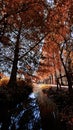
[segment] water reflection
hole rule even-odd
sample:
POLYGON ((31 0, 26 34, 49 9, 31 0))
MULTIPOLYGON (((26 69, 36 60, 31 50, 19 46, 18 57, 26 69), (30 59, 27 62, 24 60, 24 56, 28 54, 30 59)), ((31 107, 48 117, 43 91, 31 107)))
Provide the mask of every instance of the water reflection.
POLYGON ((42 130, 41 125, 41 119, 40 114, 39 107, 36 100, 36 96, 33 92, 31 95, 30 94, 27 100, 27 101, 22 102, 24 103, 17 104, 16 108, 12 113, 11 117, 10 118, 10 123, 11 121, 9 128, 9 130, 36 130, 34 129, 38 130, 42 130))
POLYGON ((0 122, 0 130, 2 126, 2 122, 0 122))

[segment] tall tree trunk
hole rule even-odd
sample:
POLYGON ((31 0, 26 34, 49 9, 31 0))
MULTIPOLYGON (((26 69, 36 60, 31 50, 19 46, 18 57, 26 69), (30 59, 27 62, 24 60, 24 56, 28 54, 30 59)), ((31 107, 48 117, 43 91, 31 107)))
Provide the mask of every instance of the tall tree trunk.
POLYGON ((66 72, 66 75, 68 83, 68 88, 70 93, 72 93, 72 78, 70 73, 66 72))
POLYGON ((51 73, 51 84, 53 84, 53 75, 51 73))
POLYGON ((59 69, 60 77, 60 79, 61 83, 60 81, 61 85, 63 85, 63 81, 61 69, 59 69))
POLYGON ((71 75, 67 70, 65 65, 64 64, 62 57, 60 56, 62 63, 63 66, 66 74, 66 76, 68 83, 68 87, 69 93, 72 93, 72 79, 71 75))
POLYGON ((8 87, 16 87, 17 85, 16 79, 17 75, 17 68, 18 70, 17 66, 18 60, 19 49, 19 45, 20 35, 21 29, 20 27, 17 37, 17 39, 15 47, 14 56, 13 65, 10 78, 8 85, 8 87))

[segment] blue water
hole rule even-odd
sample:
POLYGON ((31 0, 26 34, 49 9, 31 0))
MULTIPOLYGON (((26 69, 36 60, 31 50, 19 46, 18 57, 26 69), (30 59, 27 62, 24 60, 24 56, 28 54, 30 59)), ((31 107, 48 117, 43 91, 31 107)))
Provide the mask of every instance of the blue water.
POLYGON ((26 102, 25 101, 19 104, 17 104, 16 108, 12 113, 10 119, 10 124, 8 129, 11 130, 42 130, 41 123, 41 119, 40 114, 39 107, 37 103, 35 94, 33 93, 30 95, 29 96, 26 102))

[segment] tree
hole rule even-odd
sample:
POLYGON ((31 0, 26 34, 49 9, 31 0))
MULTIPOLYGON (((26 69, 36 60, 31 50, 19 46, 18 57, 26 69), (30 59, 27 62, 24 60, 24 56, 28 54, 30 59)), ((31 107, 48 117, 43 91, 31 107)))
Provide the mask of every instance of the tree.
MULTIPOLYGON (((50 55, 49 48, 49 44, 48 44, 50 40, 50 44, 53 44, 51 45, 53 49, 54 48, 54 44, 56 44, 57 48, 56 50, 59 52, 56 52, 57 56, 57 57, 53 57, 58 61, 60 61, 60 64, 58 64, 57 63, 58 66, 56 66, 56 64, 54 61, 54 65, 55 63, 54 67, 56 67, 56 68, 60 66, 58 65, 62 66, 61 65, 61 63, 64 68, 64 72, 65 71, 68 83, 70 93, 72 89, 72 80, 71 76, 72 77, 71 73, 69 73, 69 71, 71 72, 72 70, 70 66, 70 63, 72 67, 72 56, 69 55, 72 55, 72 49, 73 51, 72 45, 73 47, 73 41, 71 37, 70 36, 70 32, 72 36, 73 34, 73 32, 72 34, 70 29, 73 23, 72 18, 72 0, 69 1, 69 0, 68 1, 64 0, 64 1, 62 0, 60 1, 55 1, 53 8, 52 7, 48 14, 46 22, 46 25, 49 31, 49 32, 46 38, 45 37, 45 42, 47 45, 46 49, 44 46, 45 52, 44 51, 44 55, 46 51, 46 54, 49 60, 49 53, 50 55), (65 51, 67 55, 66 56, 64 55, 65 51), (69 62, 69 66, 68 63, 66 62, 69 62), (58 57, 58 60, 57 58, 58 57), (67 58, 67 61, 66 60, 67 58)), ((48 68, 48 67, 47 67, 46 71, 47 73, 48 68)), ((49 62, 48 64, 47 66, 49 66, 49 62)), ((51 56, 53 53, 52 51, 52 53, 51 56)), ((43 72, 42 69, 41 71, 43 72)), ((45 44, 44 45, 45 47, 45 44)), ((44 61, 45 63, 45 60, 44 61)))
MULTIPOLYGON (((11 52, 9 50, 9 53, 13 53, 13 56, 12 54, 10 59, 9 54, 6 54, 5 59, 6 59, 13 63, 15 49, 17 41, 17 36, 18 38, 20 28, 21 28, 21 32, 19 40, 19 50, 17 63, 18 63, 20 67, 22 63, 22 66, 26 66, 25 72, 26 71, 29 73, 27 70, 32 70, 29 68, 34 68, 36 67, 31 67, 33 64, 32 59, 34 59, 34 63, 35 65, 39 55, 37 56, 36 56, 38 51, 40 55, 39 48, 41 45, 41 49, 44 42, 47 44, 48 48, 47 50, 44 43, 43 49, 44 47, 44 53, 46 52, 47 57, 50 57, 50 61, 48 62, 47 59, 45 63, 47 64, 47 65, 43 64, 44 65, 45 65, 45 69, 41 69, 43 68, 42 66, 40 70, 39 68, 39 73, 41 70, 42 74, 44 71, 48 76, 47 69, 48 63, 49 63, 49 67, 51 63, 51 69, 52 73, 55 69, 56 71, 57 66, 59 67, 60 60, 62 61, 61 54, 63 54, 66 50, 67 49, 63 49, 64 51, 62 51, 62 47, 62 45, 66 45, 70 39, 70 34, 71 30, 70 29, 72 25, 72 17, 71 19, 72 13, 72 0, 67 0, 69 1, 64 0, 56 1, 58 0, 53 1, 53 2, 50 7, 50 4, 45 0, 43 3, 43 0, 37 0, 37 2, 33 1, 35 0, 29 1, 31 0, 25 1, 18 0, 20 1, 15 0, 10 3, 10 1, 9 0, 2 2, 1 3, 1 15, 0 19, 1 25, 1 35, 0 33, 1 43, 2 45, 7 47, 6 50, 9 48, 10 48, 11 52), (35 57, 36 58, 30 58, 31 56, 30 55, 32 54, 33 56, 31 57, 35 57), (53 53, 47 53, 48 50, 53 53), (56 48, 59 51, 57 52, 55 51, 56 48), (8 7, 12 6, 11 7, 11 8, 8 7), (63 53, 61 53, 61 51, 63 52, 63 53), (25 60, 25 65, 24 63, 25 60), (54 54, 53 52, 54 50, 54 54), (59 64, 58 62, 59 60, 59 64)), ((63 61, 62 63, 63 67, 64 66, 63 61)), ((63 57, 64 59, 65 61, 65 57, 63 57)), ((71 55, 71 58, 72 60, 72 56, 71 55)), ((38 63, 39 65, 39 60, 38 63)), ((71 54, 72 55, 72 51, 71 54)))
POLYGON ((44 12, 45 10, 46 12, 45 4, 41 0, 36 2, 34 1, 30 1, 30 0, 26 2, 27 1, 16 1, 16 0, 11 2, 11 4, 9 0, 7 1, 1 2, 1 21, 0 19, 1 25, 1 30, 0 39, 1 37, 0 45, 2 46, 2 50, 1 51, 3 55, 3 57, 1 54, 1 59, 4 58, 4 62, 3 60, 0 62, 4 63, 7 62, 7 70, 9 65, 10 67, 11 65, 12 69, 10 79, 8 86, 16 86, 16 81, 17 69, 22 67, 26 73, 30 74, 31 75, 33 71, 37 68, 39 61, 39 56, 41 51, 39 51, 41 48, 43 43, 41 42, 46 34, 45 22, 46 16, 44 12), (43 3, 40 5, 41 1, 43 3), (10 7, 11 5, 11 9, 10 7), (9 64, 8 62, 9 60, 9 64))
POLYGON ((73 69, 72 71, 73 63, 72 65, 73 60, 72 57, 73 43, 73 38, 72 40, 70 36, 70 40, 69 38, 65 43, 63 43, 60 49, 61 53, 60 52, 60 57, 65 71, 68 83, 70 93, 71 91, 72 93, 72 79, 73 75, 72 77, 73 69))

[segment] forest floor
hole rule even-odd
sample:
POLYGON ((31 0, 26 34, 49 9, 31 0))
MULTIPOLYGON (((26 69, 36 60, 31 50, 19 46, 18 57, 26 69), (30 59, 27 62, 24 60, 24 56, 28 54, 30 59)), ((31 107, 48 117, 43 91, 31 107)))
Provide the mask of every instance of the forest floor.
POLYGON ((53 87, 49 89, 48 88, 44 88, 42 89, 43 93, 47 94, 48 97, 57 105, 58 111, 58 119, 60 122, 61 130, 73 130, 73 93, 71 94, 69 94, 68 89, 64 87, 57 91, 57 89, 53 87))

